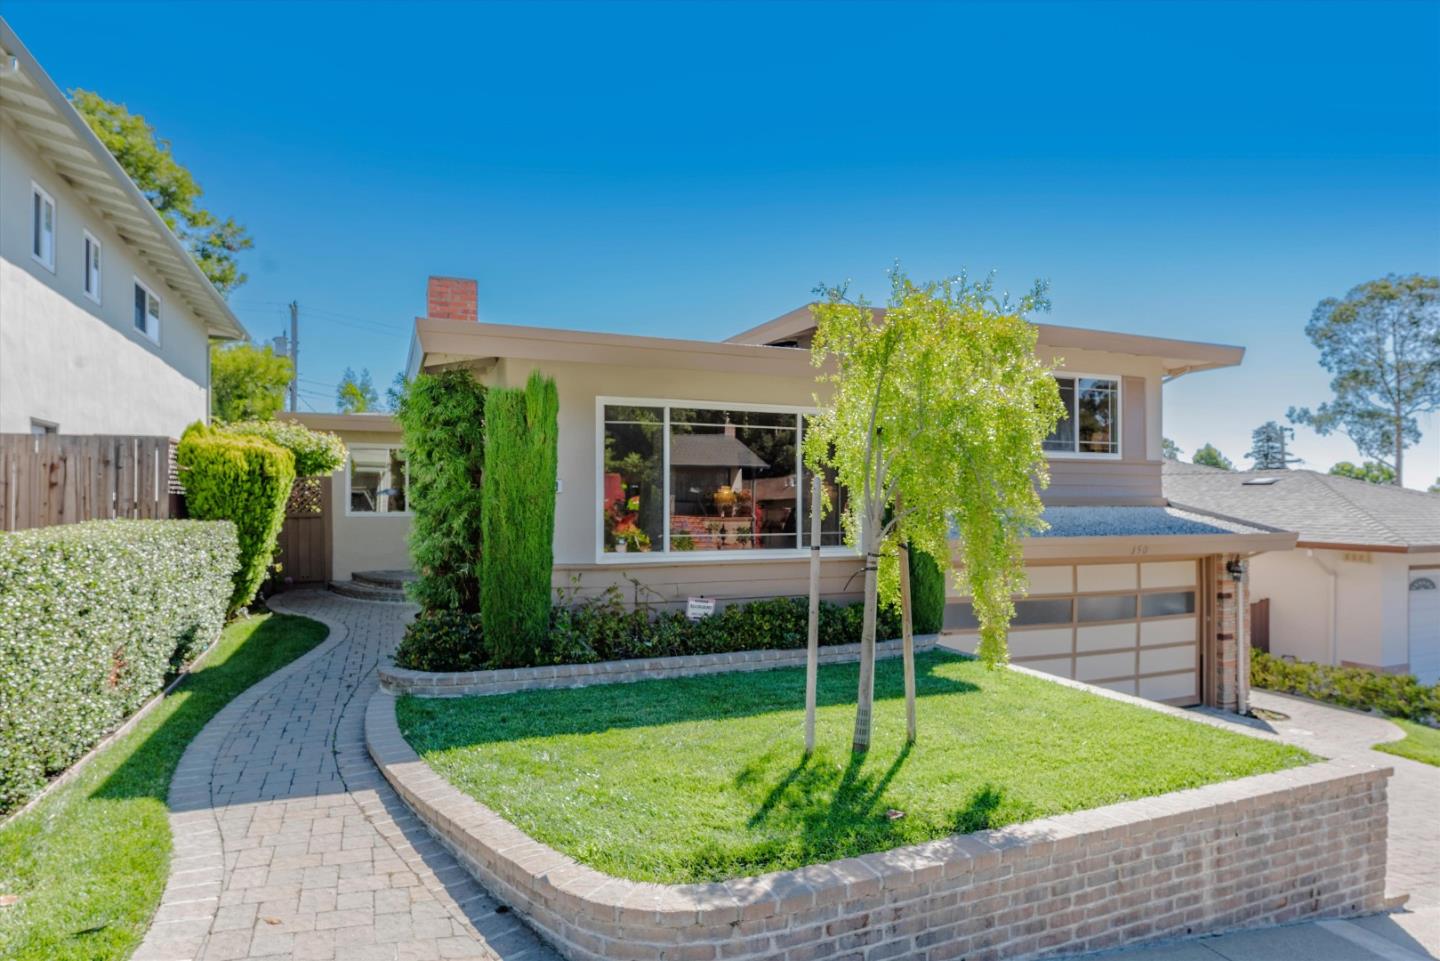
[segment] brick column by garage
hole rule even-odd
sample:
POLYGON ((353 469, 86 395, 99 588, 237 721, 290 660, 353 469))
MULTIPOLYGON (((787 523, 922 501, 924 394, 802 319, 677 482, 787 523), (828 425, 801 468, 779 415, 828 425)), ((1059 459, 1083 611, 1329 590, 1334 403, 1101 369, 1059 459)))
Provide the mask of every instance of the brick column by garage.
POLYGON ((1206 647, 1209 656, 1205 669, 1208 675, 1206 704, 1225 710, 1243 713, 1248 710, 1250 639, 1248 604, 1248 564, 1237 582, 1226 568, 1231 561, 1244 562, 1240 555, 1214 555, 1205 566, 1211 603, 1213 636, 1206 647))

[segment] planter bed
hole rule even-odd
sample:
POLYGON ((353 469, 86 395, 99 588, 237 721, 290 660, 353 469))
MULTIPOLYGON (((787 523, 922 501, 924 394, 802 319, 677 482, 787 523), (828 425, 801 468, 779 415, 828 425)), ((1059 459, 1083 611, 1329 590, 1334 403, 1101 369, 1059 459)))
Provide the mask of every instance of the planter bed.
MULTIPOLYGON (((599 683, 626 683, 636 681, 803 666, 807 656, 805 648, 792 648, 607 661, 592 663, 463 672, 431 672, 402 668, 390 663, 379 668, 380 682, 389 691, 425 697, 450 697, 503 694, 524 691, 583 687, 599 683)), ((860 644, 826 645, 819 648, 820 665, 858 661, 860 644)), ((901 640, 877 641, 877 658, 887 659, 901 656, 901 640)), ((917 654, 935 648, 937 635, 917 636, 914 641, 917 654)))
POLYGON ((835 696, 855 678, 853 665, 822 670, 819 752, 802 765, 791 670, 463 700, 402 700, 382 690, 372 700, 366 721, 370 752, 399 793, 494 894, 517 910, 568 958, 822 958, 865 952, 867 957, 1023 958, 1307 917, 1366 913, 1383 907, 1386 769, 1349 762, 1312 763, 1303 752, 1123 697, 1103 697, 1016 671, 990 673, 973 663, 934 652, 919 658, 921 742, 905 752, 895 661, 879 666, 875 744, 863 765, 847 764, 851 706, 835 696), (444 775, 424 764, 401 733, 400 723, 444 775))

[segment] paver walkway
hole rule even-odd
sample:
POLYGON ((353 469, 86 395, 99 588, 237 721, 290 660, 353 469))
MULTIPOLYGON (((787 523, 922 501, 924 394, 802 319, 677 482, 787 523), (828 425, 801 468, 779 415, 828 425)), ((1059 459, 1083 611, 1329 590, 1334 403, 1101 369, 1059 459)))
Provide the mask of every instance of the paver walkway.
POLYGON ((514 915, 499 907, 406 809, 371 763, 363 741, 363 718, 380 657, 393 648, 415 608, 407 605, 351 600, 324 592, 295 592, 275 599, 272 609, 311 617, 329 624, 332 634, 321 646, 243 694, 218 714, 185 752, 169 796, 175 849, 170 880, 155 922, 132 961, 280 961, 430 961, 441 958, 558 961, 514 915))

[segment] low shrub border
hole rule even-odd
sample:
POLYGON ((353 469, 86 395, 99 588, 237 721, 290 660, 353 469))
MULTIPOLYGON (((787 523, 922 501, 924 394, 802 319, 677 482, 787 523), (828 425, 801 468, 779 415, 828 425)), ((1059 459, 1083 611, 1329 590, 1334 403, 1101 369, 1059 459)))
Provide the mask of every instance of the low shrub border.
POLYGON ((111 520, 24 531, 0 537, 0 814, 20 806, 162 688, 165 678, 219 637, 239 560, 235 526, 225 522, 111 520))
POLYGON ((382 772, 409 806, 493 895, 516 910, 567 959, 694 957, 813 959, 848 957, 868 947, 875 957, 905 957, 942 946, 945 956, 1026 958, 1255 925, 1371 913, 1384 907, 1387 770, 1352 760, 1326 762, 798 869, 707 884, 668 885, 620 880, 578 863, 534 839, 445 781, 421 760, 399 732, 393 695, 383 689, 371 697, 366 716, 366 745, 382 772))
POLYGON ((1263 652, 1252 650, 1251 679, 1254 687, 1297 695, 1354 709, 1378 711, 1389 716, 1424 723, 1440 723, 1440 684, 1428 686, 1421 684, 1415 676, 1406 674, 1385 674, 1366 669, 1284 660, 1263 652))
MULTIPOLYGON (((712 616, 691 622, 681 611, 655 611, 644 605, 632 609, 626 605, 618 588, 612 586, 599 596, 577 604, 564 594, 551 611, 548 649, 551 665, 591 664, 622 660, 805 648, 808 635, 808 603, 805 597, 779 597, 729 605, 712 616)), ((427 612, 411 623, 395 654, 399 668, 435 672, 482 670, 506 665, 489 651, 479 617, 454 611, 427 612)), ((824 647, 859 643, 864 604, 820 603, 819 644, 824 647)), ((877 637, 882 640, 898 638, 901 632, 899 612, 893 607, 883 606, 877 615, 877 637)))

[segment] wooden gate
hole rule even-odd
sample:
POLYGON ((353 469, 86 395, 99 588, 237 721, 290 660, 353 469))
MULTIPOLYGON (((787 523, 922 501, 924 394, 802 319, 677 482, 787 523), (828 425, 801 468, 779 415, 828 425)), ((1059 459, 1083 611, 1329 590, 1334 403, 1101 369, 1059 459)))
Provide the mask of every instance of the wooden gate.
POLYGON ((330 507, 331 477, 297 478, 292 490, 279 540, 277 560, 281 566, 277 580, 288 586, 329 582, 331 574, 332 519, 330 507))
POLYGON ((1253 649, 1266 653, 1270 653, 1270 599, 1266 598, 1253 602, 1250 606, 1251 636, 1251 645, 1253 649))
POLYGON ((159 436, 91 435, 41 435, 0 433, 0 530, 13 531, 100 519, 127 518, 166 518, 178 515, 179 490, 174 459, 176 441, 159 436))

